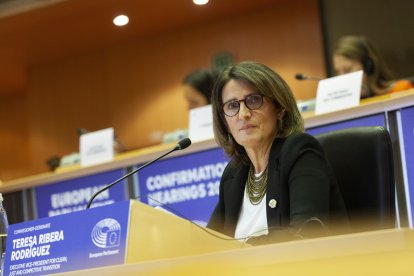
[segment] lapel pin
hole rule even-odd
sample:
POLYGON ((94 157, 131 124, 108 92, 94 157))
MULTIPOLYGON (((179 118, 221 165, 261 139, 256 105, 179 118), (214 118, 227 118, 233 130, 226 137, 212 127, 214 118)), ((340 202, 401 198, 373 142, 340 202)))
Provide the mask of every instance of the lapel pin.
POLYGON ((277 205, 277 201, 275 199, 271 199, 269 202, 269 207, 271 208, 275 208, 277 205))

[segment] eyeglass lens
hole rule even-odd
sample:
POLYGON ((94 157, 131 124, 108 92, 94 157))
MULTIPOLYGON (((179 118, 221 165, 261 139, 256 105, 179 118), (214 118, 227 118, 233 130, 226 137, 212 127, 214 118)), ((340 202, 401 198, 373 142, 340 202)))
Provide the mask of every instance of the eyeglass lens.
POLYGON ((247 108, 251 110, 255 110, 260 108, 263 104, 263 95, 259 94, 253 94, 245 97, 244 99, 240 100, 233 100, 226 102, 223 106, 223 110, 224 112, 227 116, 232 117, 238 114, 240 109, 240 102, 244 102, 247 108))

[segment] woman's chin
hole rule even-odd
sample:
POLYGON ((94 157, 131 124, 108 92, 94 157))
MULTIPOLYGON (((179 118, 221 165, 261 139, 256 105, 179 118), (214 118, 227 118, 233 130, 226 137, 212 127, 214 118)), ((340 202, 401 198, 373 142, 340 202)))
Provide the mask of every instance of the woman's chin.
POLYGON ((239 142, 237 143, 244 147, 253 147, 259 145, 260 145, 260 140, 257 136, 253 135, 242 135, 244 136, 240 137, 235 141, 239 142))

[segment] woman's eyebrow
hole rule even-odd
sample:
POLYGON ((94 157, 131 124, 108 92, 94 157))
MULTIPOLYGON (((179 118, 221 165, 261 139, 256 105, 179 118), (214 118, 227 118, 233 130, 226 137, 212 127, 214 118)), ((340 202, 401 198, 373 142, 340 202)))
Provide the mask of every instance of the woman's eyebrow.
POLYGON ((249 93, 244 96, 240 99, 239 99, 236 97, 231 98, 227 100, 223 100, 223 104, 224 103, 235 100, 239 101, 237 100, 242 100, 251 95, 257 94, 261 94, 258 92, 253 91, 249 93))

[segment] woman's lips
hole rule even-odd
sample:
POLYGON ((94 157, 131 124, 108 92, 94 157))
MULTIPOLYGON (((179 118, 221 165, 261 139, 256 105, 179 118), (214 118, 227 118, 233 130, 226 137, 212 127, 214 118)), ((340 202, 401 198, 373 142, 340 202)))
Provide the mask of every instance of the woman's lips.
POLYGON ((239 131, 246 130, 256 127, 253 125, 246 125, 242 126, 239 130, 241 130, 239 131))

